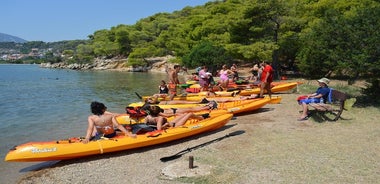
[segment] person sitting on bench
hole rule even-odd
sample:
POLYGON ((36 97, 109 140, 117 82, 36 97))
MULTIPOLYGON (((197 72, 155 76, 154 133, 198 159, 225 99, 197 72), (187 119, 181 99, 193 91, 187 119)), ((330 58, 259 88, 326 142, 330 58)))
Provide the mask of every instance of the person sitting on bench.
POLYGON ((319 84, 320 87, 317 89, 315 93, 310 94, 302 96, 298 98, 298 102, 302 107, 302 114, 298 121, 303 121, 308 119, 309 118, 308 109, 308 104, 313 103, 322 103, 327 101, 329 93, 330 93, 330 89, 328 86, 328 82, 329 84, 330 80, 326 78, 320 78, 322 79, 317 80, 319 84))

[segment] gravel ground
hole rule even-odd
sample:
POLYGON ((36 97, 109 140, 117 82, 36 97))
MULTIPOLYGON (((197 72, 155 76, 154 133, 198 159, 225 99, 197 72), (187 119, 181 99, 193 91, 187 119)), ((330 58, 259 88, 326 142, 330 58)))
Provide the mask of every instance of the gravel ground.
POLYGON ((322 123, 315 122, 311 119, 301 122, 297 121, 300 108, 294 100, 300 94, 292 92, 280 94, 283 101, 279 104, 269 104, 257 111, 234 117, 226 126, 216 131, 169 143, 140 149, 96 156, 68 161, 63 161, 52 167, 32 172, 20 179, 19 183, 23 184, 48 183, 64 184, 69 183, 103 184, 110 183, 212 183, 377 183, 380 179, 380 147, 372 145, 380 145, 380 127, 378 121, 379 117, 379 109, 370 109, 366 110, 358 109, 343 113, 344 120, 333 123, 328 122, 322 123), (184 149, 198 145, 223 136, 236 130, 245 130, 243 134, 227 138, 192 151, 175 160, 161 163, 160 158, 174 154, 184 149), (189 169, 188 156, 194 156, 194 169, 189 169), (361 116, 370 117, 365 120, 361 116))
MULTIPOLYGON (((276 121, 270 116, 282 116, 273 114, 274 109, 278 108, 282 104, 268 104, 261 110, 255 112, 234 117, 227 125, 219 130, 166 144, 135 150, 102 155, 70 161, 63 161, 59 163, 54 167, 32 172, 23 178, 19 183, 92 183, 119 183, 123 181, 134 183, 176 183, 180 182, 175 178, 190 176, 201 176, 206 174, 210 174, 214 166, 211 164, 198 163, 198 159, 201 159, 197 149, 175 160, 161 163, 160 158, 174 154, 184 149, 198 145, 215 139, 237 130, 244 130, 245 134, 227 138, 198 149, 201 150, 210 147, 220 146, 227 147, 236 143, 234 140, 240 136, 242 137, 252 136, 251 125, 260 126, 265 122, 257 122, 265 119, 272 124, 276 121), (195 168, 189 169, 188 157, 193 154, 195 158, 194 162, 195 168), (269 119, 262 116, 266 115, 270 115, 269 119)), ((212 150, 212 151, 221 152, 226 151, 223 149, 219 150, 212 150)), ((274 125, 264 124, 269 128, 274 125)), ((292 119, 296 119, 296 115, 292 119)))

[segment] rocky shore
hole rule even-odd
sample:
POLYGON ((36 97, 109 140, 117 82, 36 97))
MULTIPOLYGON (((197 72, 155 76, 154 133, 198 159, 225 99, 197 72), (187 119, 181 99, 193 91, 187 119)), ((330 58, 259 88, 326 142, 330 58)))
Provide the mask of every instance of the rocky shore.
POLYGON ((169 60, 173 58, 173 56, 167 56, 163 57, 159 57, 147 58, 145 59, 149 65, 145 66, 141 66, 135 67, 127 65, 128 59, 104 59, 98 58, 92 63, 86 63, 82 64, 78 63, 72 63, 72 64, 64 62, 54 63, 41 63, 39 67, 46 68, 57 68, 61 69, 80 70, 115 70, 133 72, 141 72, 154 71, 165 72, 166 67, 171 67, 175 64, 169 62, 169 60))

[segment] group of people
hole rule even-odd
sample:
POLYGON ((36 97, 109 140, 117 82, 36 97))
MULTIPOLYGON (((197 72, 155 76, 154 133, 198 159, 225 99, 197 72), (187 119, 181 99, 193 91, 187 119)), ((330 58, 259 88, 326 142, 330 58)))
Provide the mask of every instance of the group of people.
MULTIPOLYGON (((161 109, 159 106, 153 105, 148 106, 149 115, 145 119, 145 123, 149 125, 153 125, 157 126, 157 130, 161 130, 168 127, 175 127, 182 126, 188 119, 192 118, 201 120, 209 117, 209 114, 196 115, 192 112, 197 112, 203 110, 211 110, 217 108, 217 104, 216 101, 211 101, 204 98, 201 103, 206 103, 204 106, 176 109, 161 109), (166 118, 174 115, 179 115, 171 121, 169 123, 166 118)), ((92 114, 88 118, 88 126, 84 140, 82 140, 83 143, 87 143, 91 140, 100 138, 101 137, 111 138, 116 136, 116 128, 123 132, 128 137, 135 138, 137 134, 133 134, 116 121, 117 114, 107 111, 107 107, 102 103, 95 101, 91 103, 91 110, 92 114)), ((314 93, 303 96, 297 100, 300 105, 301 105, 303 110, 301 116, 298 120, 301 121, 309 119, 308 106, 309 103, 319 103, 322 101, 327 102, 330 90, 328 86, 330 80, 326 78, 320 78, 318 81, 320 87, 314 93)), ((262 62, 262 69, 258 69, 254 66, 251 70, 258 71, 253 73, 253 77, 257 77, 260 82, 261 89, 258 97, 262 99, 265 89, 270 97, 271 95, 270 85, 273 80, 273 69, 269 63, 270 62, 262 62)), ((170 99, 172 100, 176 94, 176 88, 179 83, 178 76, 180 69, 180 65, 175 65, 173 69, 168 71, 168 75, 170 81, 168 85, 163 79, 159 87, 159 94, 170 95, 170 99)), ((227 80, 228 76, 232 71, 228 70, 226 65, 223 65, 222 69, 220 70, 221 80, 227 80)), ((203 75, 209 75, 204 71, 199 73, 203 75)), ((186 101, 186 103, 199 103, 201 102, 192 102, 186 101)), ((149 102, 149 104, 153 104, 158 102, 149 102)), ((156 100, 160 96, 155 96, 156 100)), ((235 99, 227 99, 230 100, 237 100, 235 99)), ((202 68, 207 69, 207 67, 202 68)))
MULTIPOLYGON (((88 118, 88 125, 85 138, 81 141, 86 144, 91 140, 101 139, 101 137, 110 138, 114 137, 117 135, 116 131, 117 129, 123 132, 125 136, 128 136, 132 138, 136 138, 136 134, 134 134, 129 131, 123 126, 117 122, 116 118, 117 114, 107 111, 107 107, 102 103, 95 101, 90 104, 92 114, 88 118)), ((166 118, 170 112, 166 112, 158 106, 149 106, 149 115, 145 119, 145 123, 149 125, 153 125, 157 126, 157 129, 160 130, 167 127, 175 127, 182 126, 187 120, 191 118, 198 119, 204 119, 209 117, 209 115, 205 114, 198 116, 192 113, 192 111, 194 112, 202 110, 210 110, 216 107, 216 102, 211 102, 202 107, 197 107, 193 109, 182 109, 175 112, 177 110, 172 109, 173 112, 172 115, 182 113, 171 121, 169 123, 166 118)), ((167 71, 170 83, 168 85, 163 79, 159 87, 159 94, 165 96, 169 93, 171 101, 177 93, 177 85, 181 83, 179 83, 178 74, 181 69, 180 65, 175 65, 174 68, 167 71)), ((160 96, 156 96, 156 100, 157 98, 160 96)))
POLYGON ((206 66, 201 67, 199 71, 198 72, 198 80, 201 87, 201 91, 208 91, 210 87, 212 89, 216 86, 218 86, 218 90, 222 90, 222 91, 228 88, 228 84, 230 80, 235 81, 237 81, 239 78, 238 72, 236 63, 235 65, 234 63, 229 69, 225 63, 220 70, 218 72, 219 79, 219 83, 217 84, 214 79, 212 73, 208 72, 208 67, 206 66))
MULTIPOLYGON (((97 140, 101 138, 111 138, 117 136, 117 129, 124 133, 124 135, 132 138, 136 138, 136 134, 133 134, 122 125, 117 122, 116 117, 118 114, 107 111, 107 107, 102 103, 95 101, 90 104, 92 114, 88 118, 88 126, 85 138, 81 141, 85 144, 92 140, 97 140)), ((144 122, 145 124, 155 126, 157 130, 161 130, 170 127, 177 127, 181 126, 185 124, 187 120, 191 119, 195 119, 200 120, 208 118, 210 114, 206 113, 201 115, 196 115, 192 112, 197 112, 203 110, 211 110, 217 107, 215 101, 202 106, 190 108, 176 109, 169 109, 165 110, 155 105, 150 105, 145 108, 146 111, 149 111, 149 114, 145 117, 144 122), (168 122, 167 118, 174 115, 178 115, 172 120, 168 122)))
MULTIPOLYGON (((214 80, 213 76, 208 70, 208 66, 198 67, 195 73, 192 74, 192 78, 196 78, 198 81, 201 88, 200 92, 201 91, 205 91, 211 94, 215 91, 227 91, 230 80, 238 78, 237 65, 233 64, 230 69, 224 64, 218 72, 219 76, 219 83, 217 84, 214 80)), ((273 81, 274 70, 268 61, 265 61, 261 63, 256 63, 250 70, 253 74, 252 78, 256 80, 256 84, 260 86, 260 93, 256 98, 263 98, 265 91, 271 98, 271 84, 273 81)), ((161 97, 165 97, 168 93, 170 97, 169 100, 173 100, 177 93, 177 85, 180 84, 178 77, 178 74, 182 68, 178 65, 174 65, 174 69, 168 69, 167 74, 168 72, 169 83, 167 84, 163 79, 159 88, 159 94, 154 95, 156 98, 161 97)), ((183 103, 188 103, 187 101, 183 103)))
MULTIPOLYGON (((270 87, 273 80, 274 71, 269 61, 265 61, 261 63, 256 63, 250 70, 251 73, 252 71, 252 75, 249 79, 254 81, 254 84, 260 85, 261 91, 258 97, 262 98, 265 91, 271 96, 271 91, 270 87)), ((234 64, 229 68, 224 64, 218 72, 219 78, 219 90, 223 91, 228 89, 229 84, 231 80, 236 82, 239 78, 236 64, 234 64)), ((209 88, 213 88, 216 84, 213 79, 212 74, 208 72, 207 66, 203 66, 199 71, 198 80, 199 78, 199 83, 201 87, 201 91, 208 91, 209 88)))

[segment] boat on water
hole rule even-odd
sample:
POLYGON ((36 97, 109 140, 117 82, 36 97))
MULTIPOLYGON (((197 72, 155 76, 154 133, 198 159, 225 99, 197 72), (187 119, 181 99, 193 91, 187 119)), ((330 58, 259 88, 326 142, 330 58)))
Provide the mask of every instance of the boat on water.
MULTIPOLYGON (((221 128, 233 117, 233 113, 225 113, 216 115, 210 114, 209 118, 202 120, 189 119, 183 126, 169 128, 162 131, 155 131, 155 135, 150 132, 146 134, 140 134, 135 138, 124 136, 121 132, 112 138, 104 138, 85 144, 81 142, 81 138, 72 138, 61 140, 55 140, 43 142, 30 142, 16 146, 9 151, 5 157, 5 161, 12 162, 28 162, 41 161, 62 160, 73 159, 88 156, 133 149, 154 145, 176 140, 187 137, 221 128)), ((130 124, 133 122, 126 113, 117 117, 117 121, 121 124, 130 124)))

